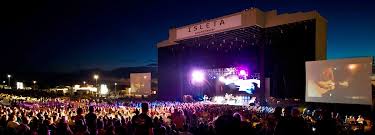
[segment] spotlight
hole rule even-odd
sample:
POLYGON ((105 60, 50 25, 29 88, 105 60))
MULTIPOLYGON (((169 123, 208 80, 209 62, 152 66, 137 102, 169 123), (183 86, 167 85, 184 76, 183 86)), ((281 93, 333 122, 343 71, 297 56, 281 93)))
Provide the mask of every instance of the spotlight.
POLYGON ((225 82, 227 80, 222 76, 220 77, 219 78, 220 83, 221 82, 225 82))
POLYGON ((240 70, 239 75, 244 76, 248 75, 247 74, 245 70, 240 70))
POLYGON ((204 80, 204 73, 201 71, 195 70, 197 71, 193 71, 192 74, 192 81, 195 82, 203 82, 204 80))

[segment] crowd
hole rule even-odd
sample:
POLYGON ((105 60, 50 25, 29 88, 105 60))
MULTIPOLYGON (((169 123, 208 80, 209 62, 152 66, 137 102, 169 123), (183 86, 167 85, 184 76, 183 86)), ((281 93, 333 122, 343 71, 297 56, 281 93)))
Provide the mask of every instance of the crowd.
POLYGON ((179 102, 164 102, 160 101, 146 102, 117 101, 109 102, 89 99, 73 100, 66 98, 33 98, 4 94, 0 94, 0 100, 9 100, 13 103, 9 105, 0 105, 0 134, 9 135, 100 135, 179 135, 224 135, 231 134, 235 135, 239 134, 268 135, 288 135, 292 134, 305 135, 333 135, 337 134, 341 135, 356 134, 371 134, 370 128, 371 124, 368 118, 360 116, 345 116, 326 110, 314 110, 302 109, 295 107, 277 107, 261 106, 257 104, 250 106, 236 106, 212 104, 208 102, 181 103, 179 102))

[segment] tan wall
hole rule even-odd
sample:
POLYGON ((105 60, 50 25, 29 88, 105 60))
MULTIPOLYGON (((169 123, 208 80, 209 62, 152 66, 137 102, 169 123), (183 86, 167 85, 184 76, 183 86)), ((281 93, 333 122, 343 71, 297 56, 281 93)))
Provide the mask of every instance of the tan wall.
POLYGON ((326 59, 327 45, 327 22, 321 17, 317 17, 316 20, 316 30, 315 37, 316 35, 315 42, 315 52, 316 60, 324 60, 326 59))
POLYGON ((174 41, 176 38, 176 28, 172 28, 174 29, 170 29, 169 32, 169 41, 174 41))

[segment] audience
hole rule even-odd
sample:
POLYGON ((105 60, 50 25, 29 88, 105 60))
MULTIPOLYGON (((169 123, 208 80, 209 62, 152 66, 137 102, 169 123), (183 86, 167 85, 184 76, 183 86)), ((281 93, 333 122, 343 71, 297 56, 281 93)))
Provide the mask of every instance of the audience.
POLYGON ((107 102, 95 99, 91 100, 86 99, 74 100, 67 98, 30 98, 32 97, 22 98, 17 96, 5 94, 0 94, 1 98, 17 99, 12 105, 0 105, 0 134, 31 135, 124 135, 128 134, 135 135, 229 135, 247 134, 262 135, 288 135, 292 134, 309 135, 329 135, 368 134, 367 129, 372 123, 367 118, 362 115, 341 117, 338 113, 333 113, 327 110, 310 110, 293 107, 279 107, 261 106, 257 103, 250 106, 237 106, 216 104, 208 102, 198 102, 188 103, 155 101, 151 102, 139 102, 125 101, 107 102), (23 101, 16 101, 20 99, 23 101))

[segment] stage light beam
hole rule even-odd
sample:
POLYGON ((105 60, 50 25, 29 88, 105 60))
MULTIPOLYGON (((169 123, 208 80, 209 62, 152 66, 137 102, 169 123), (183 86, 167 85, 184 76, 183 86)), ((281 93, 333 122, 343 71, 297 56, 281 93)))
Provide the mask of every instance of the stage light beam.
POLYGON ((203 71, 195 70, 197 71, 193 71, 192 74, 192 81, 195 82, 203 82, 205 78, 204 77, 204 72, 203 71))

